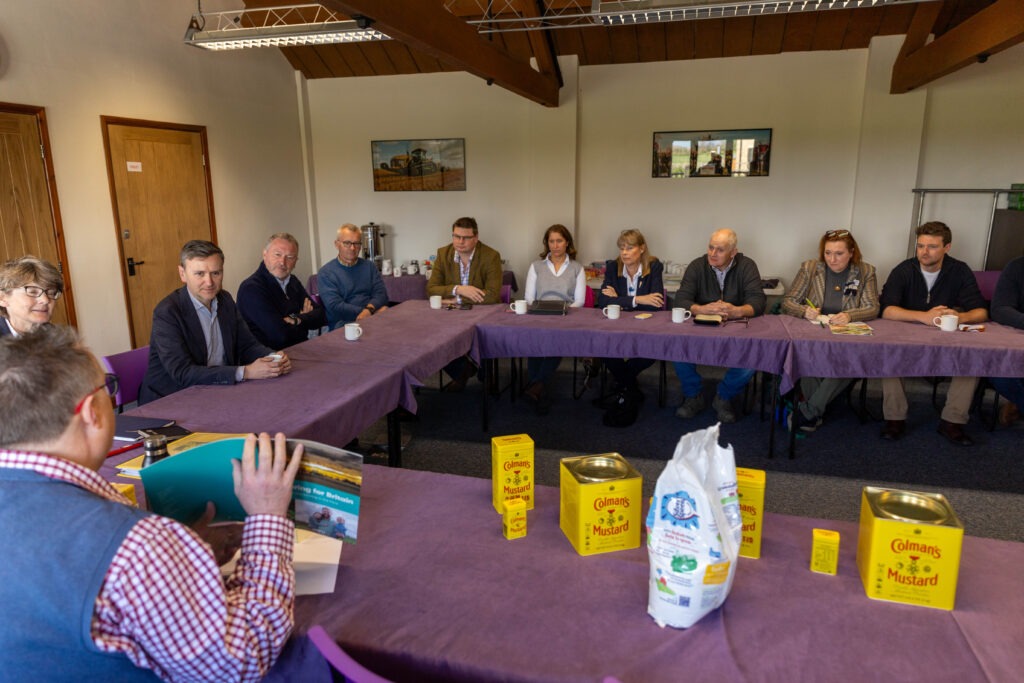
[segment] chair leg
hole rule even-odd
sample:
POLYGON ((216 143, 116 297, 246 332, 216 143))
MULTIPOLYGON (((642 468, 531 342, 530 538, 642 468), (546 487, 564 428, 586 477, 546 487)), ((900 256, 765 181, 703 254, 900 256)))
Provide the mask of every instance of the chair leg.
POLYGON ((659 408, 663 408, 666 406, 667 398, 667 364, 665 360, 660 361, 659 376, 659 389, 658 402, 659 408))

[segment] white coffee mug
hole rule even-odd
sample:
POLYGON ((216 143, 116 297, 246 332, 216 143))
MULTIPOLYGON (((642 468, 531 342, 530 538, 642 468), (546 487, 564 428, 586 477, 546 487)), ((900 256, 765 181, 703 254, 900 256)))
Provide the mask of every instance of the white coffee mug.
POLYGON ((614 320, 620 318, 621 309, 621 305, 612 304, 607 306, 602 309, 602 314, 609 319, 614 320))
POLYGON ((957 331, 959 319, 957 315, 951 314, 945 314, 947 315, 938 316, 933 319, 933 324, 939 327, 943 332, 950 332, 957 331))
POLYGON ((391 259, 384 259, 382 262, 382 267, 381 271, 382 275, 387 276, 392 275, 393 271, 393 267, 391 259))
POLYGON ((510 310, 514 311, 518 315, 522 315, 527 313, 527 302, 522 299, 511 302, 509 306, 510 310))
POLYGON ((358 323, 349 323, 344 326, 346 340, 352 341, 357 340, 361 337, 363 331, 361 327, 358 323))
POLYGON ((671 312, 672 318, 672 323, 681 323, 689 319, 692 315, 691 311, 684 308, 673 308, 671 312))
POLYGON ((283 358, 282 354, 276 353, 266 355, 265 357, 273 362, 280 362, 283 358))
POLYGON ((429 297, 430 309, 441 309, 442 305, 442 295, 433 295, 429 297))

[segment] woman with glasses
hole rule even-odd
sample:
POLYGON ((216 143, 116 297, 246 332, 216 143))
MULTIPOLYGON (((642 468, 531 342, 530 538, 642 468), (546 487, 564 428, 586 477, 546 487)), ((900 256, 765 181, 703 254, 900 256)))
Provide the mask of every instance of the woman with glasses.
MULTIPOLYGON (((628 229, 621 232, 617 240, 619 255, 617 259, 606 261, 604 281, 598 294, 596 306, 601 309, 611 305, 619 305, 622 311, 656 311, 664 308, 663 264, 650 253, 643 234, 639 230, 628 229)), ((655 360, 640 358, 605 358, 604 363, 616 381, 616 393, 609 402, 599 402, 606 410, 603 421, 606 426, 622 427, 629 426, 635 421, 643 395, 638 386, 638 375, 653 364, 655 360)))
POLYGON ((0 336, 19 336, 31 331, 41 324, 49 323, 57 301, 63 294, 64 282, 60 272, 51 264, 30 255, 6 262, 0 268, 0 332, 0 336))
MULTIPOLYGON (((824 323, 837 324, 869 320, 878 317, 879 303, 875 268, 862 260, 861 252, 851 231, 839 229, 826 232, 819 241, 819 259, 804 261, 782 302, 783 313, 824 323)), ((814 431, 820 425, 827 405, 850 384, 851 379, 803 377, 800 382, 800 392, 804 399, 797 402, 792 427, 808 432, 814 431)))

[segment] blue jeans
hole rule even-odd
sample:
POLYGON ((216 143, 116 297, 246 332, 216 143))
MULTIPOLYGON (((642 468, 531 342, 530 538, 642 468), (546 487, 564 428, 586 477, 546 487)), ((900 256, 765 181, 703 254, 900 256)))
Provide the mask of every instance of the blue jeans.
MULTIPOLYGON (((718 395, 727 400, 739 394, 744 388, 756 371, 752 369, 736 368, 729 368, 718 387, 718 395)), ((702 379, 693 363, 675 362, 674 368, 681 384, 684 397, 692 398, 702 394, 702 379)))
POLYGON ((546 383, 554 374, 557 370, 561 361, 561 357, 529 357, 527 361, 527 380, 529 384, 539 382, 546 383))
POLYGON ((1017 378, 989 378, 989 381, 999 394, 1016 405, 1024 413, 1024 380, 1017 378))

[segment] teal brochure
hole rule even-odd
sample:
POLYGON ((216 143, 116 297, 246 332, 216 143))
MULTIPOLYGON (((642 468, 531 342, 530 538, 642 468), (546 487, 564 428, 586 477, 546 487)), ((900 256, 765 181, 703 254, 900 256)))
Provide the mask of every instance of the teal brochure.
MULTIPOLYGON (((235 495, 231 461, 241 459, 245 440, 241 438, 229 438, 197 446, 159 461, 139 471, 151 511, 189 525, 202 516, 208 500, 216 505, 215 522, 244 520, 247 515, 235 495)), ((293 500, 289 515, 298 527, 351 543, 355 542, 358 534, 363 459, 359 454, 308 440, 289 439, 286 446, 290 454, 299 443, 304 446, 303 458, 293 486, 293 500)))
POLYGON ((243 438, 230 438, 201 445, 166 458, 140 470, 142 480, 150 510, 158 514, 172 518, 185 524, 191 524, 203 515, 207 501, 213 501, 216 507, 215 522, 245 520, 246 514, 234 493, 234 488, 231 460, 241 460, 244 442, 243 438))

